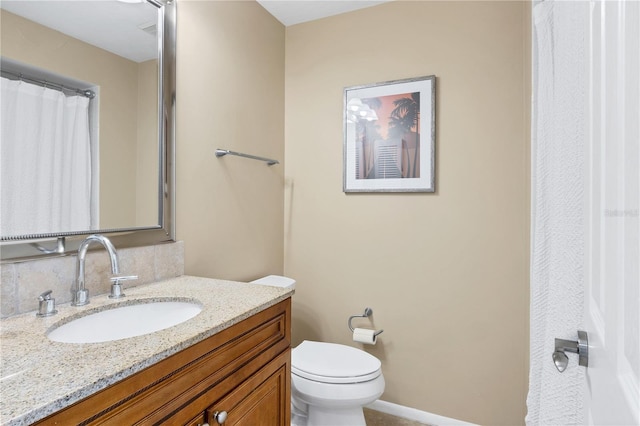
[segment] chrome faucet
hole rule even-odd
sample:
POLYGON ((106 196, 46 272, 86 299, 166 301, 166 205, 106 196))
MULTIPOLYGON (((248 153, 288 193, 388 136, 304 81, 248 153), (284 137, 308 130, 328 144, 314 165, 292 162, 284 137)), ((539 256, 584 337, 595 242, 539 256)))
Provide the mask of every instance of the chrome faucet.
POLYGON ((79 246, 76 264, 76 277, 75 286, 72 291, 72 306, 82 306, 89 303, 89 293, 85 286, 85 260, 89 245, 93 242, 97 242, 103 245, 109 254, 112 274, 114 277, 111 278, 112 284, 110 298, 117 298, 125 296, 122 292, 120 281, 132 279, 137 279, 137 276, 119 276, 119 267, 118 256, 115 248, 109 239, 105 235, 89 235, 79 246))

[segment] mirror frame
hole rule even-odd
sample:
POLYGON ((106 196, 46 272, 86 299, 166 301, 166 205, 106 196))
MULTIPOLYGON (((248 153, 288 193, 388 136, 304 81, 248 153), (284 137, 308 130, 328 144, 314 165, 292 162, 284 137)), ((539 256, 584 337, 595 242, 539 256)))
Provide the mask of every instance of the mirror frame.
POLYGON ((158 48, 159 72, 159 83, 158 88, 160 104, 158 125, 159 143, 160 147, 158 160, 160 165, 158 189, 158 212, 159 222, 157 226, 114 229, 100 229, 87 231, 29 235, 3 238, 0 242, 0 256, 2 263, 30 260, 47 257, 62 256, 76 253, 80 244, 88 235, 99 234, 107 236, 116 247, 135 247, 175 241, 175 129, 176 79, 176 7, 177 0, 145 0, 158 8, 160 28, 158 32, 159 36, 158 48))

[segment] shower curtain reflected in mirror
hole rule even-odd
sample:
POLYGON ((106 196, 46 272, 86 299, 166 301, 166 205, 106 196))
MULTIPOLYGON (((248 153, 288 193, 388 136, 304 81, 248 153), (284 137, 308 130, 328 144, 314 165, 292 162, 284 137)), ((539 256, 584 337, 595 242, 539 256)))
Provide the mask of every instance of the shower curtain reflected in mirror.
POLYGON ((2 98, 0 153, 0 236, 12 236, 37 233, 41 234, 91 229, 96 217, 92 218, 92 200, 96 199, 92 191, 91 147, 89 121, 89 99, 81 96, 68 96, 59 91, 24 82, 2 78, 1 94, 2 98))

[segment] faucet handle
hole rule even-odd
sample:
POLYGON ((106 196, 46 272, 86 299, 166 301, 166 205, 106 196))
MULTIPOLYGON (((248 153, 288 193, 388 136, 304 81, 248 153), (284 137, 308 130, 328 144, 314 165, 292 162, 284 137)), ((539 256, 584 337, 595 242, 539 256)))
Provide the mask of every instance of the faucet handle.
POLYGON ((110 280, 112 283, 111 288, 111 292, 108 298, 118 298, 126 296, 122 291, 122 286, 121 282, 123 281, 134 280, 138 279, 138 275, 130 275, 128 276, 119 276, 111 277, 110 280))
POLYGON ((45 317, 54 315, 58 312, 55 308, 55 299, 51 297, 52 290, 48 290, 43 293, 38 297, 39 303, 39 309, 37 314, 36 312, 36 316, 41 317, 45 317))
POLYGON ((44 292, 38 297, 39 301, 51 300, 52 298, 51 299, 52 290, 48 290, 44 292))
POLYGON ((136 280, 139 278, 138 275, 130 275, 128 276, 115 276, 110 278, 110 281, 115 282, 131 280, 136 280))

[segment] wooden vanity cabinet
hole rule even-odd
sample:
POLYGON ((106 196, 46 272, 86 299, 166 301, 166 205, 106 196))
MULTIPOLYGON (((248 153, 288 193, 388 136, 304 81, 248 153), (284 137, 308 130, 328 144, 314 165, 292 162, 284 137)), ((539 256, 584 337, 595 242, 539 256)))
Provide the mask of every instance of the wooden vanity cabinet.
POLYGON ((226 420, 223 425, 238 426, 274 425, 285 426, 289 424, 290 415, 286 415, 290 407, 290 398, 287 398, 287 390, 290 373, 286 357, 281 355, 281 359, 277 359, 245 381, 234 390, 219 400, 206 410, 206 419, 208 424, 212 425, 219 424, 216 415, 221 412, 225 414, 226 420))
POLYGON ((291 309, 290 298, 281 302, 230 327, 56 413, 42 420, 38 424, 60 424, 149 425, 153 424, 194 426, 203 424, 216 425, 215 413, 225 411, 227 416, 224 425, 287 426, 290 420, 290 351, 291 309))

